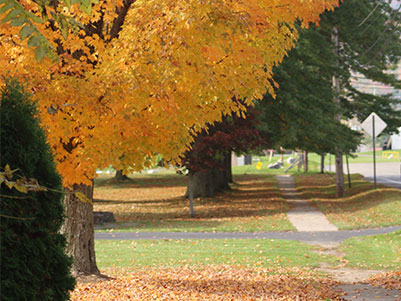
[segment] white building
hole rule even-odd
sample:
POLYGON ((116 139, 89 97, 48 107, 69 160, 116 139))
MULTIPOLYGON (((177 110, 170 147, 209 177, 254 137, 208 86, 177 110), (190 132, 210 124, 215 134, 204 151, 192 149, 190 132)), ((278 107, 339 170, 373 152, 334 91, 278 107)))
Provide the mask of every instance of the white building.
POLYGON ((399 132, 400 132, 399 134, 396 134, 392 135, 391 140, 391 149, 396 150, 400 150, 401 148, 401 133, 401 128, 399 128, 399 132))

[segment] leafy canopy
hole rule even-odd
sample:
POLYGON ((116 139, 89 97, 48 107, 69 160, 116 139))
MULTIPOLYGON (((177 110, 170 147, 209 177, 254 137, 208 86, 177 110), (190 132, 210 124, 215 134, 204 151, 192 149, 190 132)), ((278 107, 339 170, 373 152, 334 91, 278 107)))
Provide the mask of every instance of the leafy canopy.
POLYGON ((249 0, 245 1, 211 0, 157 0, 91 1, 62 1, 0 0, 0 66, 0 76, 10 73, 27 80, 39 103, 42 122, 47 129, 48 139, 54 150, 58 170, 62 174, 64 187, 80 183, 90 184, 96 168, 111 164, 140 170, 154 153, 160 153, 168 160, 174 160, 189 147, 194 135, 208 124, 221 120, 222 116, 234 113, 240 115, 254 99, 261 98, 266 89, 273 95, 272 67, 280 63, 297 38, 297 30, 294 24, 298 19, 305 28, 309 22, 318 22, 321 11, 334 7, 336 0, 249 0), (233 97, 244 99, 245 105, 230 101, 233 97))

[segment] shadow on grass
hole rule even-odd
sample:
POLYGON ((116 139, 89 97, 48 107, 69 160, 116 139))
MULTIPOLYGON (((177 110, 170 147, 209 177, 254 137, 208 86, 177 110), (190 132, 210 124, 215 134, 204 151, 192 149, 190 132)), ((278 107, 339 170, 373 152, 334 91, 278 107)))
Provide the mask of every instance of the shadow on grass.
POLYGON ((163 232, 169 229, 179 232, 183 230, 194 229, 201 229, 207 232, 211 229, 214 229, 220 226, 224 222, 218 221, 203 220, 199 220, 195 219, 181 220, 168 219, 164 220, 138 220, 126 222, 122 222, 116 223, 112 225, 107 225, 96 226, 97 230, 119 230, 130 229, 134 228, 138 231, 143 230, 148 230, 150 229, 154 232, 163 232))
POLYGON ((113 175, 103 176, 95 179, 95 187, 110 188, 145 188, 143 187, 150 188, 177 187, 186 187, 188 179, 186 176, 175 174, 169 174, 167 175, 158 175, 130 176, 129 181, 117 182, 114 179, 113 175))
MULTIPOLYGON (((268 202, 275 207, 279 207, 277 208, 263 208, 265 209, 257 208, 247 208, 238 204, 237 208, 228 209, 217 206, 211 206, 207 211, 196 207, 195 204, 195 217, 190 220, 195 221, 199 219, 212 219, 216 218, 223 219, 228 219, 238 217, 255 217, 253 218, 272 216, 283 212, 279 208, 284 207, 285 202, 281 200, 272 200, 268 202)), ((131 217, 130 221, 131 220, 167 220, 176 219, 189 218, 187 211, 190 209, 180 207, 182 208, 181 212, 152 212, 152 211, 120 215, 121 214, 116 214, 116 217, 131 217)))
POLYGON ((223 227, 237 227, 241 228, 249 225, 252 227, 256 224, 260 223, 262 227, 266 227, 264 220, 271 220, 272 223, 281 223, 285 216, 288 206, 285 200, 281 198, 280 194, 273 178, 272 182, 264 183, 255 186, 254 183, 246 184, 231 190, 218 194, 214 197, 208 198, 198 198, 194 200, 195 218, 189 218, 189 200, 182 197, 175 197, 163 199, 127 200, 95 199, 96 210, 102 211, 104 205, 104 210, 113 211, 118 223, 101 228, 116 228, 120 229, 129 228, 145 229, 154 231, 171 228, 178 229, 195 229, 208 231, 214 228, 223 227))
POLYGON ((186 200, 182 197, 178 197, 174 198, 167 199, 145 200, 128 200, 130 201, 122 200, 115 200, 99 199, 95 199, 93 200, 95 204, 104 205, 116 205, 141 204, 147 205, 154 204, 158 204, 162 203, 166 205, 166 206, 171 205, 179 204, 185 201, 186 200))
MULTIPOLYGON (((358 211, 367 211, 374 208, 379 204, 389 204, 401 201, 401 191, 395 189, 383 188, 384 189, 371 190, 362 192, 349 197, 342 198, 329 200, 327 199, 315 199, 313 200, 318 207, 323 209, 325 213, 338 213, 340 212, 345 214, 350 213, 354 213, 358 211)), ((401 215, 399 218, 399 222, 401 222, 401 215)))

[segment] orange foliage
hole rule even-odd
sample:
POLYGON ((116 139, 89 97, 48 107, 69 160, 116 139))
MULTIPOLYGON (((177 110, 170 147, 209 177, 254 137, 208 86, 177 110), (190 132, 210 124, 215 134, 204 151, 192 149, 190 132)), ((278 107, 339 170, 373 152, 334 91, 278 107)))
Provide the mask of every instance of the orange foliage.
POLYGON ((394 271, 383 273, 377 274, 374 276, 368 279, 367 282, 375 286, 382 287, 383 287, 390 290, 395 289, 397 289, 401 291, 401 270, 397 270, 399 271, 394 271))
POLYGON ((298 269, 273 271, 278 274, 269 275, 272 271, 255 267, 251 269, 242 267, 220 265, 218 266, 206 266, 199 269, 194 269, 188 267, 155 269, 147 268, 124 274, 117 274, 115 279, 108 281, 101 281, 94 283, 79 283, 71 295, 71 300, 153 300, 157 299, 168 300, 323 300, 338 297, 331 287, 335 282, 313 276, 311 272, 298 269))
MULTIPOLYGON (((44 22, 29 21, 48 44, 59 53, 57 62, 46 58, 38 64, 28 38, 23 41, 19 38, 21 24, 0 23, 0 76, 13 75, 27 81, 39 104, 41 119, 48 132, 48 141, 53 147, 59 172, 63 176, 64 186, 70 187, 74 184, 90 184, 97 168, 112 164, 136 170, 141 170, 153 153, 160 153, 168 160, 174 160, 189 147, 192 133, 221 118, 222 114, 241 113, 243 106, 233 101, 233 97, 244 99, 248 105, 268 91, 273 94, 272 68, 281 61, 288 50, 292 47, 297 36, 294 22, 300 19, 305 27, 308 22, 317 22, 319 13, 336 4, 337 0, 248 0, 244 1, 212 0, 151 0, 111 1, 101 0, 93 6, 90 16, 85 14, 77 4, 69 6, 60 0, 57 7, 46 7, 41 16, 44 22), (70 25, 67 33, 62 20, 81 23, 82 29, 70 25), (118 23, 120 17, 125 22, 118 23)), ((18 0, 25 10, 40 16, 40 8, 32 0, 18 0)), ((2 12, 0 20, 8 13, 2 12)))

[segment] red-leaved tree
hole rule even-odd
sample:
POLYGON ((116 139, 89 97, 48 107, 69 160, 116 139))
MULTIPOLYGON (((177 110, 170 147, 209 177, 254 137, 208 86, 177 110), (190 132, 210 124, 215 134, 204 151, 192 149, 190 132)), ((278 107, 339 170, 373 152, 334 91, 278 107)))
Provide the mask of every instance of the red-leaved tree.
POLYGON ((225 116, 222 121, 211 126, 196 136, 191 150, 186 152, 182 165, 186 167, 189 171, 189 183, 186 195, 188 196, 192 188, 193 197, 204 196, 212 196, 216 193, 223 190, 229 189, 229 183, 232 182, 231 161, 231 156, 232 152, 239 153, 245 153, 268 142, 267 137, 263 136, 261 132, 256 129, 257 119, 257 111, 251 106, 245 116, 240 117, 236 115, 232 116, 225 116))

